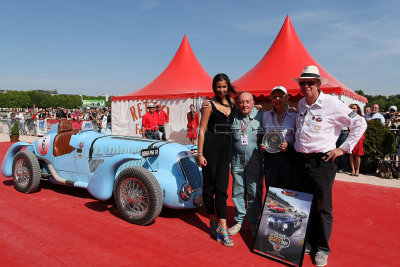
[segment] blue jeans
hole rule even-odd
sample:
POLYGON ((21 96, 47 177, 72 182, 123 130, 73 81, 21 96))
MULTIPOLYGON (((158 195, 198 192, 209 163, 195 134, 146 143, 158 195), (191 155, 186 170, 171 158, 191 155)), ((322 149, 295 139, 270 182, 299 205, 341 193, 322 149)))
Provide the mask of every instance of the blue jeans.
POLYGON ((263 185, 263 174, 261 166, 251 166, 235 163, 232 161, 231 171, 233 179, 232 198, 236 208, 234 220, 239 224, 243 224, 244 219, 246 215, 246 211, 247 209, 248 219, 251 224, 257 224, 260 216, 262 207, 263 185))

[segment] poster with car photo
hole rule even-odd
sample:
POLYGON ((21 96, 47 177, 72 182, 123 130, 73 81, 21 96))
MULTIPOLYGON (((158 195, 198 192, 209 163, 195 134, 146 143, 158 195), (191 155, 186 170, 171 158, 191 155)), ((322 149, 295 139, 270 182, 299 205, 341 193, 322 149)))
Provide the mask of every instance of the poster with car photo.
POLYGON ((264 201, 263 210, 259 224, 256 238, 255 239, 252 252, 289 266, 301 266, 303 261, 305 245, 305 241, 307 232, 313 196, 312 194, 272 187, 269 187, 267 194, 264 201))

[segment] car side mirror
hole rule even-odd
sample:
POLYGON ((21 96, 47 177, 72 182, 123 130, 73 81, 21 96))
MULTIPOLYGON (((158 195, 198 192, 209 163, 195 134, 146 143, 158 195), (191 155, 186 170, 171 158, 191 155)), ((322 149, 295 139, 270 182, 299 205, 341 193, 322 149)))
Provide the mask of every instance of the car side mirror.
POLYGON ((72 135, 69 143, 70 146, 76 149, 79 148, 79 144, 81 143, 82 139, 80 135, 72 135))

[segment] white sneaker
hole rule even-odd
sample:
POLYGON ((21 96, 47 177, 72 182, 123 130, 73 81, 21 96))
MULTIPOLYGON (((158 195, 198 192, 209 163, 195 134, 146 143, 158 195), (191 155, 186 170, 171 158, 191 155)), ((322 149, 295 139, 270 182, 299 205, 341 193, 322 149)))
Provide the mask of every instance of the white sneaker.
POLYGON ((328 254, 327 254, 323 251, 317 251, 314 258, 314 264, 317 266, 326 266, 327 264, 327 262, 328 254))
POLYGON ((228 230, 228 234, 231 236, 233 236, 237 234, 241 229, 242 225, 240 224, 236 224, 228 230))

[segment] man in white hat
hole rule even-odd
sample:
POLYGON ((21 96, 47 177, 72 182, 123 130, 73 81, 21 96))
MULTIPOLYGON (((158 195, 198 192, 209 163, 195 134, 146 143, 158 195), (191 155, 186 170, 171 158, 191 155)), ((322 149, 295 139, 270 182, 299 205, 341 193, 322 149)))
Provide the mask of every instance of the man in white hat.
POLYGON ((143 138, 152 139, 157 140, 155 139, 159 139, 158 134, 158 115, 155 111, 155 104, 151 102, 147 104, 147 108, 148 112, 142 117, 142 127, 143 125, 142 134, 143 138))
POLYGON ((320 76, 317 66, 307 66, 302 72, 301 77, 293 80, 298 82, 303 97, 298 104, 299 113, 296 124, 295 148, 298 154, 296 173, 297 184, 299 191, 310 192, 314 194, 314 207, 311 213, 311 221, 307 252, 312 253, 313 263, 317 266, 325 266, 330 252, 329 241, 332 229, 333 220, 332 211, 332 190, 336 172, 336 167, 334 160, 345 153, 350 153, 367 128, 365 120, 354 111, 335 97, 323 93, 320 89, 321 85, 327 83, 327 79, 320 76), (348 137, 340 147, 336 148, 336 142, 341 132, 343 126, 350 129, 348 137))
POLYGON ((395 106, 390 106, 388 111, 384 116, 385 121, 385 125, 387 126, 390 120, 394 118, 395 112, 397 112, 397 107, 395 106))

